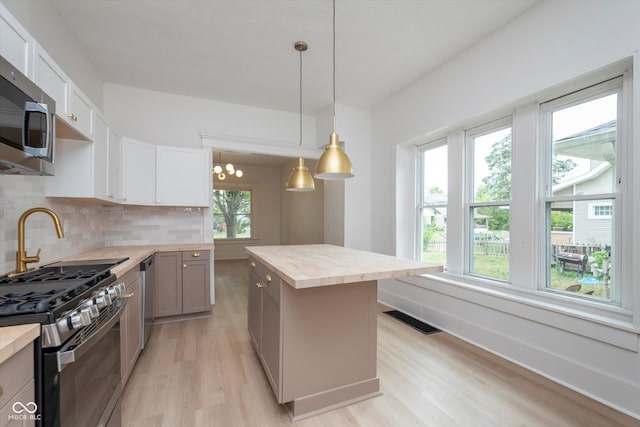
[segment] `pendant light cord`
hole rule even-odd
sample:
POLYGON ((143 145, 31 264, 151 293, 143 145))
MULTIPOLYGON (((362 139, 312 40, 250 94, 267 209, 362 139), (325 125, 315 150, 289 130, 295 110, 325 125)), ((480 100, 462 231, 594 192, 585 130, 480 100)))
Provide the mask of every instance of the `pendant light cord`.
POLYGON ((332 106, 333 124, 333 131, 335 134, 336 126, 336 122, 335 118, 336 114, 336 56, 336 13, 335 0, 333 0, 333 11, 332 15, 333 31, 333 43, 332 47, 333 71, 332 78, 333 76, 333 102, 332 106))
POLYGON ((303 110, 302 103, 303 97, 302 93, 303 89, 303 73, 302 75, 303 70, 302 63, 302 50, 299 51, 300 56, 299 83, 299 109, 300 113, 299 122, 299 158, 303 157, 302 156, 302 118, 303 110))

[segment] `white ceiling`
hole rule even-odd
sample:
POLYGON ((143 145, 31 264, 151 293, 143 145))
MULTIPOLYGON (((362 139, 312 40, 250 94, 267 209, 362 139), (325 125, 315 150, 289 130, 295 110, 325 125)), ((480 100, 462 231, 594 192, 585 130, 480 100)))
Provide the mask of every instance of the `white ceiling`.
MULTIPOLYGON (((292 48, 295 41, 302 40, 309 44, 309 50, 303 54, 304 96, 304 113, 315 113, 329 106, 332 99, 332 2, 328 0, 52 0, 59 14, 102 79, 107 82, 196 97, 294 112, 298 112, 298 93, 299 53, 292 48)), ((336 100, 339 104, 368 110, 491 33, 533 5, 538 0, 336 0, 336 100)))

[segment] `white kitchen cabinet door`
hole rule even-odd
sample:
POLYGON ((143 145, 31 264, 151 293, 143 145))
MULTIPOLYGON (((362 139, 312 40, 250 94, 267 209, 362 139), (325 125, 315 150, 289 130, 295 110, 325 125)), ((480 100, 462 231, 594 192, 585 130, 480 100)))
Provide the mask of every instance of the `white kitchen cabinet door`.
POLYGON ((93 190, 93 161, 94 157, 92 144, 82 141, 63 139, 56 139, 55 152, 55 175, 43 180, 45 184, 45 195, 49 197, 67 197, 90 198, 94 197, 93 190))
POLYGON ((69 92, 68 101, 69 99, 67 114, 70 124, 79 132, 90 140, 93 140, 94 126, 94 109, 93 105, 82 91, 77 87, 73 81, 70 81, 68 88, 69 92))
POLYGON ((210 203, 210 190, 211 172, 210 151, 206 150, 175 147, 156 146, 156 204, 164 206, 177 206, 208 207, 210 203))
POLYGON ((32 54, 34 39, 27 31, 8 11, 1 3, 0 5, 0 54, 27 77, 33 80, 33 56, 32 54))
POLYGON ((56 113, 58 116, 66 114, 67 109, 69 88, 70 80, 64 72, 38 43, 34 41, 34 82, 51 97, 56 101, 56 113))
POLYGON ((65 139, 92 140, 93 124, 93 107, 86 96, 81 92, 64 72, 38 43, 34 41, 34 82, 56 101, 56 137, 65 139))
POLYGON ((122 151, 121 155, 122 161, 122 198, 121 202, 126 204, 141 205, 155 205, 155 182, 156 178, 155 167, 155 145, 123 137, 122 140, 122 151))
POLYGON ((110 128, 108 129, 108 151, 107 162, 108 166, 107 181, 107 199, 119 203, 122 197, 121 180, 122 182, 121 148, 122 144, 121 137, 110 128))
POLYGON ((99 114, 95 114, 95 120, 93 150, 93 164, 94 168, 93 173, 94 195, 97 199, 109 200, 108 182, 109 176, 109 127, 105 120, 99 114))

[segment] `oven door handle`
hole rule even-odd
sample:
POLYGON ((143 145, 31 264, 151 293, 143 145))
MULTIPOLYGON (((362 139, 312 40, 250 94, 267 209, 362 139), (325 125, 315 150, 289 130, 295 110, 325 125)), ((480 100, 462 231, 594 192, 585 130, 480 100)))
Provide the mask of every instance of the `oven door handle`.
POLYGON ((65 347, 63 347, 57 354, 58 370, 60 373, 64 369, 65 365, 75 362, 113 328, 119 320, 126 306, 127 300, 122 298, 122 303, 116 312, 83 342, 70 350, 64 351, 65 347))

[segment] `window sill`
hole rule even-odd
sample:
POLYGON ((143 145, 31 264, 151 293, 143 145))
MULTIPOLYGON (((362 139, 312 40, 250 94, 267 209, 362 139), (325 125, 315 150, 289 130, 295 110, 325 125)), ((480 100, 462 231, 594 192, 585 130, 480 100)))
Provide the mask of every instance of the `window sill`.
POLYGON ((400 279, 398 281, 460 299, 492 309, 587 337, 638 353, 640 331, 634 328, 632 313, 619 307, 589 301, 575 300, 571 297, 544 291, 537 291, 518 288, 506 284, 443 272, 437 275, 425 275, 400 279))
POLYGON ((245 238, 223 239, 215 239, 214 237, 214 241, 215 245, 221 245, 242 244, 254 244, 260 241, 260 239, 254 238, 245 238))

